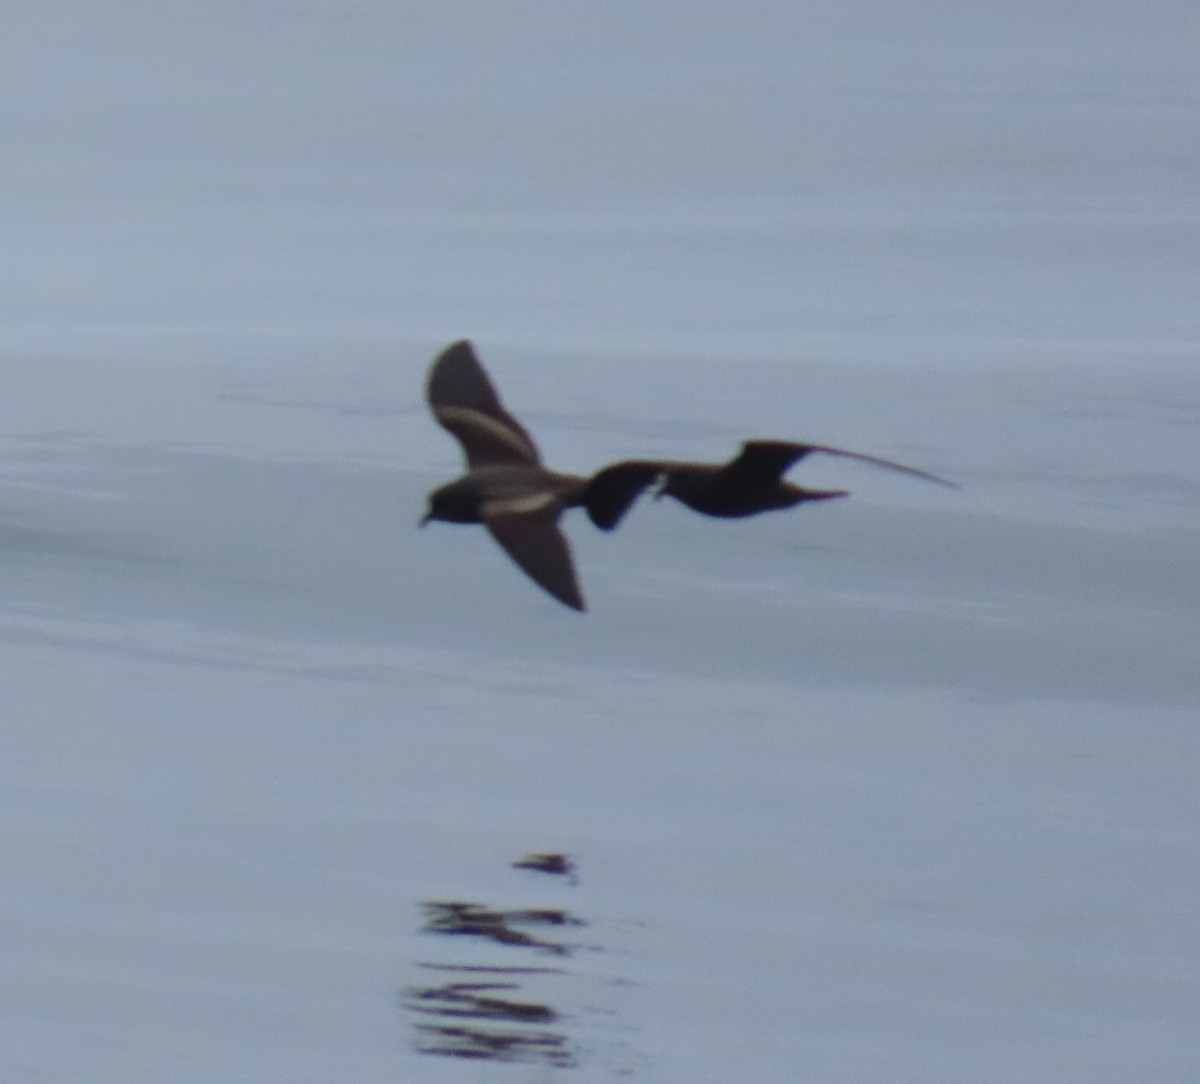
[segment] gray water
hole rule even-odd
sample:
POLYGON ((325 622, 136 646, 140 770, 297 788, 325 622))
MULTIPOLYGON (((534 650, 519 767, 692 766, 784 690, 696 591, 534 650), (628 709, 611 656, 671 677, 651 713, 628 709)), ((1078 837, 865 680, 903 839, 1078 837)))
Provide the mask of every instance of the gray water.
POLYGON ((1193 1081, 1200 1070, 1200 798, 1199 384, 1195 268, 1200 183, 1198 25, 1189 5, 882 5, 381 5, 315 4, 24 5, 7 15, 0 71, 6 118, 0 420, 0 864, 0 1070, 16 1081, 856 1081, 1193 1081), (421 382, 437 348, 467 334, 552 466, 583 471, 628 455, 724 460, 749 435, 812 439, 902 460, 960 481, 957 493, 841 461, 805 462, 795 479, 854 490, 853 499, 730 524, 647 500, 612 537, 565 517, 590 612, 574 615, 529 584, 480 529, 415 526, 427 489, 459 471, 459 449, 425 412, 421 382), (547 870, 513 867, 532 855, 563 856, 547 870))

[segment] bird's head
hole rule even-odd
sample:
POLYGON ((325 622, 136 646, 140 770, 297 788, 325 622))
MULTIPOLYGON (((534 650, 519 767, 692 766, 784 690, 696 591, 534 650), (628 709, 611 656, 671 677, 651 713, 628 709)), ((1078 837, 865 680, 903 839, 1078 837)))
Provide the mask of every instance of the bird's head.
POLYGON ((428 497, 428 505, 417 525, 422 527, 432 520, 461 523, 476 523, 480 521, 480 501, 478 492, 460 479, 432 491, 428 497))

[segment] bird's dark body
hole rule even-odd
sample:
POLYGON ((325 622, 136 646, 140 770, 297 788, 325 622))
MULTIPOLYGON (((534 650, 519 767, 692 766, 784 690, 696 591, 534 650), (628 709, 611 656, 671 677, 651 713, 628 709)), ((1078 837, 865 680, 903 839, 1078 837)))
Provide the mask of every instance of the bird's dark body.
POLYGON ((845 491, 827 491, 809 490, 783 480, 761 479, 742 480, 728 477, 727 469, 696 465, 688 467, 677 467, 666 473, 660 494, 671 496, 698 513, 719 518, 743 518, 768 511, 788 509, 806 501, 848 496, 845 491))
POLYGON ((428 519, 457 523, 472 524, 484 523, 490 510, 498 503, 521 506, 523 502, 536 508, 544 504, 554 504, 560 509, 580 505, 588 480, 584 477, 541 469, 535 473, 525 466, 498 465, 478 468, 432 491, 429 495, 428 519))

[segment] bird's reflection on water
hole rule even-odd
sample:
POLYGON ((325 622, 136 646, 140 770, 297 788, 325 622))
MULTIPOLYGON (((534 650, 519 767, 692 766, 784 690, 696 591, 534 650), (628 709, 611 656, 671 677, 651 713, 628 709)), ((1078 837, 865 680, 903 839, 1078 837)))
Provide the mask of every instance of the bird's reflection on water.
MULTIPOLYGON (((562 966, 467 964, 420 961, 416 964, 425 981, 404 991, 403 1004, 412 1017, 416 1033, 415 1048, 425 1054, 476 1060, 535 1063, 569 1069, 579 1064, 579 1049, 569 1036, 560 1010, 529 990, 530 985, 551 986, 570 975, 562 966)), ((467 901, 423 901, 423 933, 475 939, 545 957, 569 958, 581 945, 570 939, 570 932, 588 925, 565 909, 548 907, 501 909, 467 901)), ((534 853, 512 864, 515 868, 563 878, 573 886, 576 882, 574 865, 566 855, 534 853)))
POLYGON ((500 911, 491 909, 479 904, 454 901, 431 901, 423 904, 426 913, 425 932, 451 935, 478 936, 501 944, 516 945, 551 954, 566 955, 570 952, 570 944, 540 937, 529 931, 542 927, 584 926, 584 922, 563 910, 547 908, 500 911))
MULTIPOLYGON (((439 985, 410 989, 405 1006, 416 1016, 417 1048, 420 1053, 480 1060, 543 1062, 565 1069, 577 1065, 576 1054, 566 1033, 562 1031, 560 1015, 552 1006, 518 997, 523 985, 517 977, 546 970, 496 967, 474 969, 477 974, 492 976, 490 981, 466 981, 464 968, 446 967, 455 977, 439 985)), ((435 965, 420 965, 434 971, 435 965)))
POLYGON ((512 863, 512 868, 543 873, 565 877, 571 885, 575 885, 578 881, 573 860, 569 856, 559 853, 550 853, 541 852, 528 855, 512 863))

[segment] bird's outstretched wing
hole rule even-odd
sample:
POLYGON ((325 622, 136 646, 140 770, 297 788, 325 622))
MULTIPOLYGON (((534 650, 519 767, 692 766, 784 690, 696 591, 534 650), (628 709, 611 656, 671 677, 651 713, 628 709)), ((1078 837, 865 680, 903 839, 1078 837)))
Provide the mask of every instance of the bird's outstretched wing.
POLYGON ((624 461, 612 464, 593 475, 586 486, 582 500, 589 517, 596 526, 609 532, 614 529, 643 490, 663 475, 673 465, 667 461, 639 461, 624 461))
POLYGON ((956 484, 924 471, 883 458, 824 445, 770 440, 752 440, 744 443, 741 451, 724 469, 749 483, 777 480, 793 465, 810 454, 815 453, 850 459, 898 472, 951 488, 958 488, 956 484))
POLYGON ((551 503, 531 512, 490 512, 485 508, 484 521, 491 534, 511 558, 531 579, 561 602, 578 611, 585 611, 585 603, 578 584, 568 543, 557 524, 558 508, 551 503))
POLYGON ((460 441, 469 468, 506 464, 537 464, 541 460, 536 446, 528 431, 504 408, 470 341, 462 340, 445 348, 432 362, 427 379, 427 399, 436 420, 460 441))

